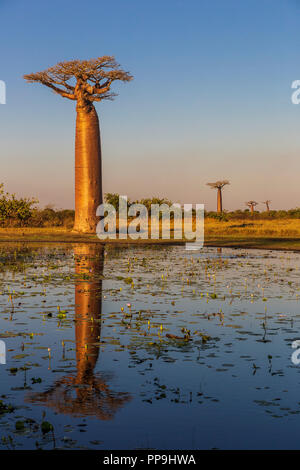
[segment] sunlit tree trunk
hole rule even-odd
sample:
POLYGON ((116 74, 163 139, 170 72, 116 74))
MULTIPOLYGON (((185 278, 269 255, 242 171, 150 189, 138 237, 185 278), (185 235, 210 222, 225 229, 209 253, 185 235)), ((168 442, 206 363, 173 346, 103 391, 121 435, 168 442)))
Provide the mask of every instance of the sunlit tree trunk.
POLYGON ((231 183, 227 180, 221 180, 211 183, 207 183, 207 185, 211 187, 213 189, 217 189, 217 211, 218 213, 222 213, 223 209, 222 204, 222 189, 225 185, 229 185, 231 183))
POLYGON ((97 207, 102 203, 102 173, 101 152, 100 133, 98 115, 93 105, 89 111, 81 108, 77 109, 75 148, 75 219, 74 230, 82 232, 95 232, 97 222, 96 211, 97 207))
POLYGON ((222 213, 222 192, 221 188, 218 188, 217 195, 217 211, 218 213, 222 213))

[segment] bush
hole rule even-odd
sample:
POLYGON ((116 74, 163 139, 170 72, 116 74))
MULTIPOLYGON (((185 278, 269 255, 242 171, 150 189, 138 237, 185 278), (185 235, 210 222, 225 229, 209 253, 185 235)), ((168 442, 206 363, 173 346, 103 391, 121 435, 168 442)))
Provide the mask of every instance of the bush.
POLYGON ((35 210, 28 222, 28 225, 34 227, 59 227, 72 228, 74 224, 75 210, 56 210, 50 207, 46 207, 41 210, 35 210))
POLYGON ((271 210, 268 212, 262 212, 254 211, 253 215, 249 210, 250 209, 230 211, 224 211, 221 214, 216 212, 210 211, 205 211, 205 217, 215 219, 220 221, 241 220, 267 220, 290 219, 300 219, 300 208, 294 208, 296 209, 282 210, 271 210))
MULTIPOLYGON (((162 198, 154 197, 152 198, 146 198, 139 200, 138 200, 131 202, 128 198, 127 203, 127 207, 128 207, 132 204, 142 204, 147 208, 149 215, 151 208, 151 204, 166 204, 171 207, 172 203, 172 202, 165 198, 162 198)), ((119 194, 115 193, 106 193, 104 198, 106 203, 110 204, 115 208, 117 213, 119 210, 119 194)))
POLYGON ((68 228, 72 228, 74 223, 75 211, 73 210, 54 210, 51 206, 47 206, 43 209, 38 209, 37 206, 38 200, 34 198, 17 198, 16 195, 5 192, 3 184, 0 184, 0 226, 5 227, 23 227, 27 226, 34 227, 51 227, 62 226, 68 228))
MULTIPOLYGON (((106 193, 104 197, 106 203, 110 204, 114 207, 117 212, 119 211, 119 194, 115 193, 106 193)), ((127 206, 130 204, 129 199, 127 202, 127 206)))
POLYGON ((0 186, 0 224, 3 226, 21 226, 25 225, 32 216, 36 205, 38 201, 33 198, 23 198, 17 199, 15 194, 10 194, 3 189, 3 183, 0 186))

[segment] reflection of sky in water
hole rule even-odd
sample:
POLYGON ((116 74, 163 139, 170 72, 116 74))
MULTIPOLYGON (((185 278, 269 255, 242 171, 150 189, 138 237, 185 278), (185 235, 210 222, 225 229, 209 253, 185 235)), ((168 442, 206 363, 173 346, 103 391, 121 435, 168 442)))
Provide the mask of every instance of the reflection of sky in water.
MULTIPOLYGON (((300 337, 298 296, 300 292, 299 255, 294 253, 217 249, 210 248, 197 252, 188 252, 182 247, 152 247, 106 248, 103 271, 101 276, 102 261, 87 261, 74 275, 74 261, 71 249, 61 246, 36 250, 34 259, 25 258, 22 271, 16 269, 2 270, 0 290, 0 329, 8 349, 6 366, 0 366, 1 395, 6 395, 3 401, 21 407, 13 413, 0 416, 1 436, 12 435, 23 448, 34 448, 36 440, 44 442, 37 432, 27 429, 22 433, 14 433, 15 416, 29 417, 40 423, 43 410, 55 429, 56 445, 60 447, 117 448, 298 448, 297 432, 300 411, 299 368, 291 363, 292 342, 300 337), (63 382, 76 409, 63 412, 37 399, 63 382), (95 383, 101 384, 97 406, 114 411, 105 418, 100 413, 91 414, 91 407, 80 405, 80 397, 84 396, 86 401, 95 399, 95 383), (90 370, 76 356, 75 325, 82 352, 87 341, 87 351, 92 351, 90 370), (78 320, 78 304, 75 311, 74 285, 81 291, 80 303, 86 296, 87 318, 78 320), (166 334, 183 337, 188 329, 191 334, 191 341, 167 338, 166 334), (59 320, 57 306, 66 311, 65 318, 59 320), (8 293, 13 293, 14 312, 11 319, 11 304, 8 293), (80 367, 86 368, 83 381, 78 379, 80 367), (32 377, 42 379, 42 383, 32 384, 32 377), (88 312, 92 308, 102 310, 101 320, 98 312, 88 312), (49 368, 48 348, 51 348, 51 363, 49 368), (211 336, 206 343, 201 335, 211 336), (17 373, 11 373, 10 368, 18 368, 17 373)), ((44 448, 52 448, 50 440, 44 448)), ((77 259, 84 258, 80 250, 77 259)))

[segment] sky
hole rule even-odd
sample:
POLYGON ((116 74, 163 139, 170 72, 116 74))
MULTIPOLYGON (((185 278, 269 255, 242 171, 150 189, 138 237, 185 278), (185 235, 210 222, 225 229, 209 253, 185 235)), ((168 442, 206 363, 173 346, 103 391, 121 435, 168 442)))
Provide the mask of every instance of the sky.
POLYGON ((51 204, 58 208, 74 208, 74 164, 75 104, 39 84, 29 84, 22 78, 24 74, 40 71, 62 60, 86 59, 113 54, 123 68, 134 76, 133 82, 116 84, 113 88, 120 95, 113 101, 96 103, 101 128, 104 192, 113 192, 126 195, 133 200, 144 197, 158 196, 182 203, 204 203, 207 210, 216 209, 216 192, 205 183, 222 179, 230 179, 231 185, 224 188, 223 201, 225 209, 246 209, 245 201, 271 199, 273 209, 300 207, 300 105, 291 104, 292 81, 300 79, 300 0, 109 0, 92 0, 85 2, 74 0, 0 0, 0 33, 1 55, 0 80, 5 81, 7 89, 6 105, 0 104, 0 180, 8 191, 23 196, 39 198, 40 206, 51 204))

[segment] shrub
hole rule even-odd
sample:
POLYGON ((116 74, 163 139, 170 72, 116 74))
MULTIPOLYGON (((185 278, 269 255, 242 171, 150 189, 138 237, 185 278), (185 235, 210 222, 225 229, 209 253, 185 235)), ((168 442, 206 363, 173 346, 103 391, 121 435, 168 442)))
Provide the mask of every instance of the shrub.
POLYGON ((26 224, 28 220, 32 217, 35 207, 38 201, 33 198, 22 198, 18 199, 15 194, 10 194, 4 191, 4 187, 2 183, 0 186, 0 224, 6 226, 8 225, 13 226, 18 225, 22 226, 26 224))

